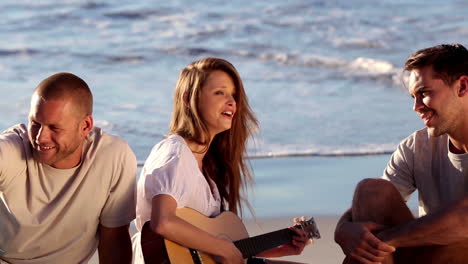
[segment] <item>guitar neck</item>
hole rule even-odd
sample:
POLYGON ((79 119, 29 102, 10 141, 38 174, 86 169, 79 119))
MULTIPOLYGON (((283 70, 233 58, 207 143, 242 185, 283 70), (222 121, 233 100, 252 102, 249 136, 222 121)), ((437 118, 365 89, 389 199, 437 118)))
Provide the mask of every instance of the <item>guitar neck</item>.
POLYGON ((234 242, 235 246, 240 250, 244 258, 248 258, 257 255, 262 252, 273 248, 291 241, 294 234, 295 233, 291 230, 287 228, 276 231, 256 236, 240 240, 234 242))

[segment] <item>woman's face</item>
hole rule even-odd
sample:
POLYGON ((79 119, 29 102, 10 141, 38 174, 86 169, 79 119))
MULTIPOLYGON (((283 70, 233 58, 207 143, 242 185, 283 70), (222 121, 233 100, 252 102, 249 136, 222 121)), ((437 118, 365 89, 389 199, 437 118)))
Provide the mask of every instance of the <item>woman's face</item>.
POLYGON ((223 71, 218 70, 211 73, 208 77, 202 89, 198 104, 198 107, 202 118, 208 128, 210 134, 213 138, 217 134, 227 130, 231 128, 233 118, 236 112, 236 103, 235 99, 236 88, 232 79, 228 74, 223 71))

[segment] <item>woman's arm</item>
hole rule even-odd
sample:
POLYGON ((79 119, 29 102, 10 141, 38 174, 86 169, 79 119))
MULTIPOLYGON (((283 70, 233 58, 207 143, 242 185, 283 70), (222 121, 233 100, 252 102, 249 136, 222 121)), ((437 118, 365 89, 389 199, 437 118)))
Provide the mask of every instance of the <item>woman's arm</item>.
POLYGON ((293 255, 297 255, 301 254, 305 246, 311 243, 306 232, 302 230, 292 227, 289 228, 296 233, 292 240, 290 242, 269 250, 263 252, 257 255, 257 257, 279 257, 293 255))
POLYGON ((240 252, 231 241, 218 238, 194 226, 176 215, 177 202, 171 195, 160 194, 152 198, 152 210, 150 226, 153 231, 165 238, 185 246, 186 247, 196 249, 220 257, 223 263, 245 263, 240 252))

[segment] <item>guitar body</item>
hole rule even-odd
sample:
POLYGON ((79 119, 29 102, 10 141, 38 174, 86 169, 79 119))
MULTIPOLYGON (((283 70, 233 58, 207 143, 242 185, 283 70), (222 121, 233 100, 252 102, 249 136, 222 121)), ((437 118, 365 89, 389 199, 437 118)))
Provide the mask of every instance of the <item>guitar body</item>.
MULTIPOLYGON (((215 236, 226 239, 230 241, 235 241, 250 237, 240 218, 232 212, 224 212, 214 218, 209 218, 198 212, 192 209, 183 208, 176 211, 176 215, 184 220, 201 229, 215 236)), ((146 264, 159 263, 171 263, 175 264, 186 263, 197 263, 189 249, 172 241, 166 240, 152 232, 148 221, 146 222, 142 230, 141 242, 144 258, 146 264)), ((197 252, 195 258, 199 258, 203 264, 213 264, 217 263, 213 257, 202 252, 197 252)))
MULTIPOLYGON (((214 218, 209 218, 192 209, 186 208, 176 210, 176 215, 182 219, 214 236, 233 242, 235 246, 239 249, 245 259, 249 258, 274 247, 290 242, 294 235, 294 231, 287 228, 249 238, 248 233, 240 218, 232 212, 224 212, 214 218)), ((141 237, 141 246, 144 258, 146 264, 214 264, 218 263, 215 257, 196 250, 190 249, 172 241, 166 240, 152 231, 150 227, 150 223, 148 220, 143 227, 141 237)), ((317 228, 313 218, 307 221, 301 221, 294 226, 301 229, 307 233, 309 238, 320 238, 320 234, 317 228)))

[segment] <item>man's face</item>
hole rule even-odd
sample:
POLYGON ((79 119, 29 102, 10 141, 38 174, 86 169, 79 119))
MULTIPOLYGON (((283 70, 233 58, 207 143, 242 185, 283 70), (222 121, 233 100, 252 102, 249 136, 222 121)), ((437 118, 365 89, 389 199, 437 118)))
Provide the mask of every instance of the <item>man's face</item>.
POLYGON ((31 106, 29 116, 29 122, 28 126, 29 138, 32 145, 34 158, 38 161, 59 169, 65 169, 72 168, 79 164, 81 157, 83 142, 87 133, 83 133, 83 118, 79 118, 71 99, 61 99, 45 101, 36 94, 34 94, 31 101, 31 106))
POLYGON ((463 111, 457 96, 457 89, 444 83, 442 79, 438 78, 435 78, 431 65, 423 68, 411 71, 409 81, 409 85, 408 89, 410 94, 414 99, 414 104, 413 109, 423 120, 425 125, 432 136, 455 133, 459 125, 458 118, 463 111))

